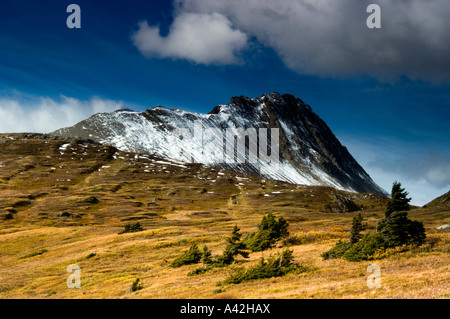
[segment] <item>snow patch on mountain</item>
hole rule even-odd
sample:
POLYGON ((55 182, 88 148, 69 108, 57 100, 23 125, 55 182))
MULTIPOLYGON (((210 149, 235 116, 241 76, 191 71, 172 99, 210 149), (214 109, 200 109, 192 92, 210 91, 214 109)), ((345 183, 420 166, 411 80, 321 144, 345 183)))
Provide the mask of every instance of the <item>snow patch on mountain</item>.
POLYGON ((158 106, 143 112, 136 112, 124 109, 109 113, 99 113, 71 127, 59 129, 51 134, 62 136, 89 138, 101 143, 112 145, 121 150, 138 153, 148 153, 179 162, 179 164, 194 162, 251 175, 305 185, 324 185, 347 191, 385 193, 380 187, 375 184, 364 170, 340 143, 325 123, 303 101, 288 94, 271 93, 257 98, 233 97, 228 105, 219 105, 207 114, 198 113, 158 106), (254 129, 255 135, 247 135, 249 145, 260 145, 261 141, 259 134, 259 129, 267 129, 267 135, 270 136, 270 129, 279 129, 279 144, 268 143, 268 151, 279 155, 277 163, 268 164, 261 160, 261 147, 259 151, 259 159, 254 162, 249 161, 248 149, 236 149, 236 159, 225 151, 234 141, 227 139, 227 132, 233 136, 242 136, 243 132, 251 132, 247 129, 254 129), (247 159, 245 163, 235 162, 240 156, 247 159))

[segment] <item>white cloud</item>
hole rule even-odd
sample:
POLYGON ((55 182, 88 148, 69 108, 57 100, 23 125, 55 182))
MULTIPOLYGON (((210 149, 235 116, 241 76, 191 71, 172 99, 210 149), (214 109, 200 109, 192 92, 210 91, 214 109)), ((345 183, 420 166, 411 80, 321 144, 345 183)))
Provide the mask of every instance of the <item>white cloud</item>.
POLYGON ((428 152, 424 153, 418 152, 413 154, 402 154, 398 157, 394 159, 389 159, 386 157, 380 157, 380 155, 369 164, 370 166, 384 170, 398 173, 408 177, 411 181, 423 181, 436 188, 450 189, 450 156, 433 152, 428 152))
POLYGON ((147 21, 139 23, 139 30, 133 34, 132 39, 135 45, 144 56, 151 57, 185 59, 201 64, 214 64, 218 65, 235 64, 241 63, 237 54, 247 46, 247 37, 243 32, 233 29, 230 21, 224 15, 217 13, 200 14, 196 13, 181 13, 175 17, 169 33, 166 37, 160 37, 160 26, 149 26, 147 21))
POLYGON ((39 97, 33 102, 26 102, 21 99, 9 98, 0 98, 0 133, 27 132, 31 132, 48 133, 60 128, 73 125, 83 120, 96 113, 113 111, 121 108, 121 103, 109 100, 105 100, 95 97, 87 101, 84 101, 69 97, 62 96, 60 101, 56 101, 50 98, 39 97))
POLYGON ((422 149, 391 139, 365 139, 360 136, 343 135, 339 137, 344 146, 345 144, 349 151, 376 183, 390 193, 394 181, 399 181, 409 194, 412 199, 411 204, 421 206, 429 202, 439 196, 449 191, 450 187, 450 155, 429 151, 424 153, 422 149))
POLYGON ((446 162, 441 164, 440 166, 433 167, 429 167, 426 172, 425 175, 426 179, 432 183, 433 184, 439 187, 446 186, 448 187, 450 184, 450 158, 448 157, 447 156, 446 162))
POLYGON ((381 8, 381 29, 367 29, 366 20, 369 15, 366 11, 367 6, 374 2, 370 0, 287 0, 283 1, 261 0, 175 0, 176 15, 189 13, 204 14, 219 13, 227 17, 235 27, 251 37, 255 37, 263 44, 274 49, 288 67, 301 73, 329 76, 341 76, 367 74, 383 80, 393 80, 402 75, 406 75, 413 79, 423 79, 433 81, 450 81, 450 40, 450 0, 404 0, 400 1, 384 0, 376 0, 381 8))

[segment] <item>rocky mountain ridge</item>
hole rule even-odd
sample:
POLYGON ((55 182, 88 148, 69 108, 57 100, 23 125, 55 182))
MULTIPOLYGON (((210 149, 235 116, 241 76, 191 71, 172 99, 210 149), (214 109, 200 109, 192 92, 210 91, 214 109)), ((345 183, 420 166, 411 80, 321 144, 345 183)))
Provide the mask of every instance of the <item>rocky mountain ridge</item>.
POLYGON ((195 113, 177 109, 170 109, 160 106, 141 112, 124 109, 109 113, 99 113, 73 126, 54 131, 49 135, 63 137, 74 137, 93 140, 102 144, 108 144, 124 151, 147 153, 186 162, 194 162, 255 176, 284 181, 296 184, 331 186, 335 188, 348 191, 387 194, 370 177, 335 136, 326 124, 311 108, 300 99, 288 94, 263 94, 260 98, 232 97, 229 104, 216 106, 207 114, 195 113))

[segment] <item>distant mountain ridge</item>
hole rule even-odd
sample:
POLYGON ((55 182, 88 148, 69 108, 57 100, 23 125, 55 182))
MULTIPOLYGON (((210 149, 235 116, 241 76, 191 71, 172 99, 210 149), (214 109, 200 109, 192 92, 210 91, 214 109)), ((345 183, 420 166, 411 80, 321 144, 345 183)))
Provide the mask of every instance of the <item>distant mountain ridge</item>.
POLYGON ((436 198, 425 205, 423 206, 426 207, 432 207, 437 208, 450 209, 450 191, 448 191, 448 192, 436 198))
MULTIPOLYGON (((62 128, 49 134, 56 136, 84 138, 111 145, 125 151, 148 153, 185 162, 197 162, 242 173, 299 184, 331 186, 342 190, 373 193, 386 195, 385 191, 376 184, 339 141, 326 124, 311 108, 300 99, 288 94, 263 94, 260 98, 232 97, 229 105, 218 105, 207 114, 203 114, 158 106, 143 112, 136 112, 125 108, 109 113, 99 113, 70 127, 62 128), (256 135, 249 134, 248 141, 244 142, 247 148, 251 145, 263 147, 261 135, 266 128, 270 137, 270 129, 278 129, 278 144, 272 144, 273 135, 269 142, 267 155, 278 155, 278 165, 272 165, 260 160, 254 163, 250 162, 250 154, 237 147, 234 156, 248 159, 243 163, 221 160, 229 143, 234 143, 225 139, 224 143, 219 143, 223 136, 216 133, 229 131, 230 136, 239 136, 243 131, 248 132, 253 128, 256 135), (204 133, 199 135, 199 130, 204 133)), ((260 147, 257 155, 261 155, 260 147)))

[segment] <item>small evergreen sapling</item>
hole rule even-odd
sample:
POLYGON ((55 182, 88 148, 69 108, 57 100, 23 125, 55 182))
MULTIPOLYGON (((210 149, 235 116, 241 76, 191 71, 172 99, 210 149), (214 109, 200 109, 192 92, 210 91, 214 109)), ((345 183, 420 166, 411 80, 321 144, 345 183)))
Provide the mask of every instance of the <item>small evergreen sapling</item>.
POLYGON ((143 284, 139 284, 140 280, 141 279, 137 278, 136 279, 132 284, 131 288, 129 289, 133 292, 135 292, 135 291, 143 289, 143 284))
POLYGON ((192 244, 188 251, 187 251, 173 261, 171 265, 174 268, 183 266, 184 265, 199 263, 202 257, 202 253, 199 249, 196 243, 192 244))
POLYGON ((239 233, 240 229, 236 224, 233 228, 232 233, 230 237, 226 239, 228 243, 225 249, 222 254, 217 257, 217 260, 219 264, 227 265, 231 264, 235 262, 235 258, 238 254, 245 258, 248 258, 249 254, 246 250, 247 248, 245 244, 241 240, 242 234, 239 233))
POLYGON ((361 232, 365 230, 367 228, 367 224, 363 224, 362 222, 363 218, 361 214, 359 213, 358 215, 353 218, 353 222, 351 230, 351 234, 350 243, 353 244, 354 244, 359 241, 362 237, 362 236, 361 232))
POLYGON ((126 224, 123 231, 119 232, 119 234, 128 233, 136 232, 141 231, 143 231, 143 229, 140 223, 138 222, 134 223, 136 224, 126 224))
POLYGON ((289 237, 288 225, 287 221, 281 216, 277 221, 274 214, 270 213, 266 216, 263 216, 261 223, 258 226, 258 231, 249 235, 245 240, 247 246, 252 252, 262 251, 266 249, 271 248, 280 238, 289 237))
POLYGON ((212 255, 211 251, 210 251, 206 245, 204 245, 203 250, 201 261, 202 261, 203 266, 208 265, 213 263, 213 261, 211 257, 212 255))

